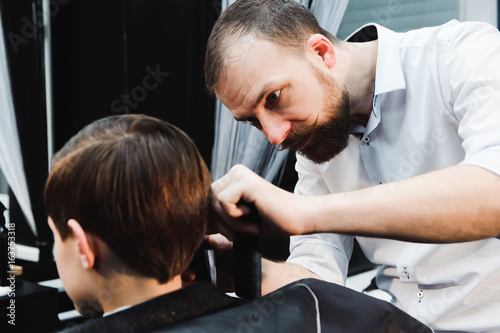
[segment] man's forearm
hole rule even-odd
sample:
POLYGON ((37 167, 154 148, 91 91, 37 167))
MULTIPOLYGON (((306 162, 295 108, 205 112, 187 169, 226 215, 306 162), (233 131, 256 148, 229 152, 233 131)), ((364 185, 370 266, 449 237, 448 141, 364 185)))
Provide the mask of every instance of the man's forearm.
POLYGON ((470 165, 459 165, 397 182, 385 184, 351 192, 316 197, 313 201, 316 206, 311 209, 310 224, 314 226, 309 232, 331 232, 421 242, 431 242, 435 243, 471 241, 500 235, 500 177, 482 168, 470 165))
POLYGON ((303 267, 297 264, 282 262, 274 262, 266 259, 262 259, 262 295, 267 294, 292 282, 306 278, 312 278, 321 279, 320 277, 303 267))

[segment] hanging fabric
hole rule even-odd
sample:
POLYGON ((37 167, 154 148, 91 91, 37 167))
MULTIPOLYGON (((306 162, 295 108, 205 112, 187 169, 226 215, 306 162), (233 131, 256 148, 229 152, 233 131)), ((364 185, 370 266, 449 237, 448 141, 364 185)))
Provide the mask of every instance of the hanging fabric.
POLYGON ((32 211, 26 179, 24 171, 23 162, 17 128, 12 96, 11 86, 6 54, 3 28, 0 14, 0 120, 0 167, 25 216, 28 223, 35 236, 37 234, 35 220, 32 211))
POLYGON ((311 12, 315 15, 321 27, 322 27, 336 37, 338 31, 349 2, 349 0, 312 0, 310 8, 311 12))

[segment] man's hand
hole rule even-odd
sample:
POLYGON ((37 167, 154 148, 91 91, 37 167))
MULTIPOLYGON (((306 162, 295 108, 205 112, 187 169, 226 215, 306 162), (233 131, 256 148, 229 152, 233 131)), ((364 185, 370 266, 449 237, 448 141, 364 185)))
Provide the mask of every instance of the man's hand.
POLYGON ((259 234, 268 235, 291 235, 308 233, 306 216, 302 213, 307 204, 307 197, 300 197, 279 188, 266 181, 241 164, 232 168, 227 174, 212 184, 212 188, 214 195, 214 206, 217 217, 212 226, 214 232, 220 232, 230 239, 234 239, 235 232, 241 232, 253 235, 259 234), (251 205, 255 206, 260 216, 261 224, 260 228, 252 221, 245 220, 249 213, 251 205))

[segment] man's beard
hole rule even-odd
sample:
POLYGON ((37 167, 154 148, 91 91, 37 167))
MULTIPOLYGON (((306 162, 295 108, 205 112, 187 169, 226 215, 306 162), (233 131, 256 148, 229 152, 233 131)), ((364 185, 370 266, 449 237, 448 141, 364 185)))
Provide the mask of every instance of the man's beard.
POLYGON ((298 150, 299 153, 315 163, 320 164, 327 162, 340 153, 348 146, 349 139, 350 119, 350 101, 348 92, 337 83, 332 78, 311 65, 314 71, 316 76, 322 85, 325 93, 325 100, 323 112, 328 118, 326 122, 322 124, 317 124, 318 119, 313 125, 306 125, 298 129, 293 131, 281 145, 283 149, 290 148, 297 152, 297 148, 293 146, 309 134, 312 134, 312 138, 308 145, 302 149, 298 150))

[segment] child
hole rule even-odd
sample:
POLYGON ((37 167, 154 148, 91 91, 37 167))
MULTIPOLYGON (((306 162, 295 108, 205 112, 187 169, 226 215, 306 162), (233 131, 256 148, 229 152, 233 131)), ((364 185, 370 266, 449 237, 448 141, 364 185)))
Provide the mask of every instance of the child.
POLYGON ((179 129, 161 120, 142 115, 124 115, 105 118, 88 125, 75 136, 55 155, 45 189, 45 202, 48 222, 54 235, 54 252, 59 274, 67 293, 80 313, 88 317, 105 316, 74 327, 72 331, 143 332, 160 328, 170 323, 227 307, 236 302, 205 282, 183 289, 180 275, 188 266, 204 237, 208 220, 211 177, 193 142, 179 129))

